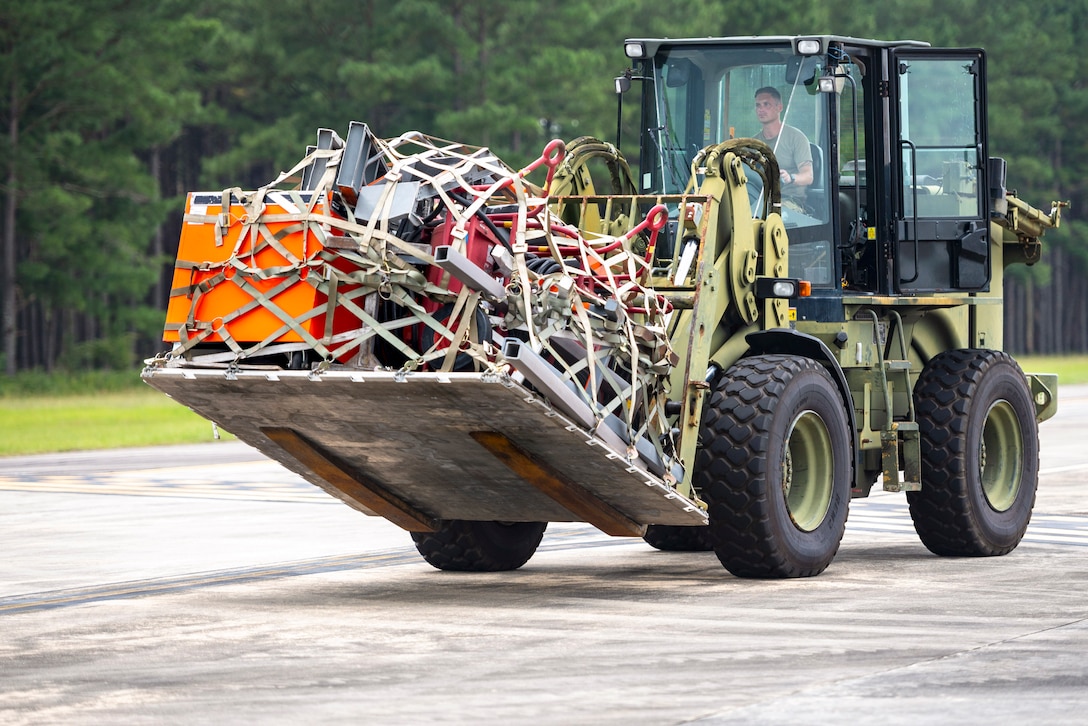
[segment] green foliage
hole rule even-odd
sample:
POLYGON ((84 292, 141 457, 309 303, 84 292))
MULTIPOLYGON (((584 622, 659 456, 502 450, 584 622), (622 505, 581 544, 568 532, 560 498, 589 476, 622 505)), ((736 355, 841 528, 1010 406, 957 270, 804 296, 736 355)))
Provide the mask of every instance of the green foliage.
MULTIPOLYGON (((150 295, 171 260, 182 193, 192 189, 261 185, 296 162, 321 126, 344 131, 351 120, 365 121, 382 137, 415 130, 471 144, 488 146, 514 167, 534 159, 552 136, 613 138, 617 109, 611 79, 628 65, 620 46, 625 37, 824 33, 891 39, 913 38, 941 45, 988 48, 991 152, 1009 160, 1009 186, 1038 207, 1054 199, 1072 199, 1074 213, 1088 206, 1088 82, 1088 54, 1078 52, 1088 40, 1088 0, 1043 4, 1019 0, 840 2, 834 5, 775 0, 754 3, 737 0, 561 0, 544 3, 479 0, 319 0, 293 4, 260 0, 164 0, 146 4, 123 0, 37 0, 0 6, 0 189, 14 201, 16 236, 2 240, 18 257, 16 284, 4 288, 0 308, 38 311, 37 320, 64 320, 52 339, 156 342, 164 300, 150 295), (151 242, 160 227, 167 242, 161 258, 151 242), (76 331, 73 316, 91 323, 76 331)), ((1079 258, 1088 257, 1088 227, 1068 215, 1061 232, 1046 238, 1079 258)), ((95 346, 52 346, 50 367, 61 354, 68 360, 102 360, 95 346)), ((638 129, 633 104, 626 103, 625 136, 629 143, 638 129)), ((1044 266, 1027 273, 1037 285, 1047 284, 1044 266)), ((14 351, 4 351, 7 364, 17 359, 14 351)))
POLYGON ((133 336, 128 334, 123 335, 97 339, 72 344, 66 347, 59 357, 57 362, 60 369, 67 372, 90 371, 131 371, 136 363, 133 351, 133 336))
MULTIPOLYGON (((199 94, 186 67, 200 50, 202 35, 211 27, 207 21, 195 21, 176 0, 151 4, 106 0, 75 3, 69 0, 39 0, 34 3, 7 3, 0 12, 0 81, 5 89, 0 105, 6 136, 0 144, 0 161, 5 167, 7 208, 15 210, 15 236, 4 234, 3 245, 17 260, 15 285, 7 290, 0 307, 33 306, 48 320, 63 311, 88 316, 104 336, 117 336, 131 330, 132 312, 140 308, 161 270, 161 260, 148 254, 149 240, 170 209, 159 198, 159 180, 150 173, 147 154, 179 137, 184 122, 199 107, 199 94)), ((9 364, 16 352, 8 350, 9 364)))

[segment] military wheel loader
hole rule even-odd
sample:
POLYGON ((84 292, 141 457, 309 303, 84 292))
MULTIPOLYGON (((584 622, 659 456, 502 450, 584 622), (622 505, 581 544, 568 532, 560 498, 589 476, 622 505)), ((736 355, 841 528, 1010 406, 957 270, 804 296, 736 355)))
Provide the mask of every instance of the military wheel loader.
POLYGON ((1044 229, 1058 226, 1061 204, 1041 212, 1007 190, 1005 161, 988 156, 984 51, 830 36, 626 40, 630 68, 616 81, 620 102, 636 83, 641 90, 637 173, 615 144, 589 138, 549 143, 536 161, 515 170, 485 149, 412 132, 384 139, 356 121, 343 136, 324 128, 298 165, 262 189, 189 194, 164 335, 171 349, 148 361, 142 378, 360 512, 382 516, 409 532, 423 558, 440 570, 497 571, 519 568, 533 555, 549 522, 587 522, 612 536, 641 537, 659 550, 712 550, 734 576, 765 578, 813 576, 827 568, 839 548, 851 497, 868 496, 873 485, 905 494, 921 543, 940 556, 1005 555, 1019 544, 1030 519, 1038 478, 1038 424, 1056 412, 1056 376, 1025 373, 1002 348, 1002 273, 1006 265, 1037 262, 1044 229), (781 122, 803 134, 811 176, 779 166, 783 150, 760 138, 753 98, 770 87, 781 97, 781 122))

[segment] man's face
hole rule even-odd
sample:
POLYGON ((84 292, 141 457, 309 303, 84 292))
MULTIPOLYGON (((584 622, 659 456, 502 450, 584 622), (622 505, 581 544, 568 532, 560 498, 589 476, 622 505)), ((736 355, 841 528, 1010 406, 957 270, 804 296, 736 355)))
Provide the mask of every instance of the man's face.
POLYGON ((761 124, 765 124, 778 119, 782 109, 782 104, 771 95, 764 93, 755 97, 755 105, 757 117, 761 124))

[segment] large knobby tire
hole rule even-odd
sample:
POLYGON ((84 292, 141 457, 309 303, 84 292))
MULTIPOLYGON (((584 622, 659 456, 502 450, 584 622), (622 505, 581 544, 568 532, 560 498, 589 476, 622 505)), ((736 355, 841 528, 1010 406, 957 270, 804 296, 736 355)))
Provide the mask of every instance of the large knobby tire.
POLYGON ((512 571, 522 566, 532 557, 540 543, 547 526, 545 522, 509 523, 488 521, 446 520, 441 522, 435 532, 412 532, 411 536, 419 552, 428 563, 440 570, 476 572, 512 571))
POLYGON ((988 350, 957 350, 944 352, 932 359, 922 371, 914 391, 921 446, 921 491, 906 494, 917 535, 929 550, 941 556, 991 556, 1007 554, 1019 544, 1030 521, 1038 482, 1039 448, 1034 406, 1027 380, 1016 362, 1006 353, 988 350))
POLYGON ((852 434, 842 397, 828 372, 816 361, 787 355, 760 355, 738 361, 715 382, 705 414, 702 449, 697 458, 693 480, 708 502, 711 538, 718 558, 731 573, 739 577, 780 578, 815 576, 832 562, 845 530, 853 469, 852 434))
POLYGON ((711 551, 713 547, 709 533, 709 526, 649 525, 642 539, 655 548, 662 551, 680 552, 711 551))

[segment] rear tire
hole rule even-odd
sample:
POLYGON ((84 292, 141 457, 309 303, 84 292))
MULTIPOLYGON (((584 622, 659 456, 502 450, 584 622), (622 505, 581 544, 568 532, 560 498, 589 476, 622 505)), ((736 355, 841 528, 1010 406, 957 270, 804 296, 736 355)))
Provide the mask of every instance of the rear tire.
POLYGON ((1031 517, 1038 480, 1039 455, 1038 432, 1034 406, 1027 380, 1016 362, 1006 353, 988 350, 952 350, 934 357, 921 373, 914 392, 920 434, 922 487, 920 492, 908 492, 907 499, 915 528, 924 545, 933 553, 944 556, 996 556, 1010 552, 1021 542, 1031 517))
POLYGON ((643 539, 651 546, 661 551, 680 552, 710 551, 714 548, 710 538, 709 526, 649 525, 643 539))
POLYGON ((488 521, 446 520, 441 522, 436 532, 412 532, 411 536, 419 552, 428 563, 440 570, 475 572, 509 571, 519 568, 531 558, 542 540, 547 524, 542 522, 510 523, 488 521))
POLYGON ((708 402, 703 429, 703 448, 697 458, 693 482, 708 500, 711 536, 715 552, 725 568, 738 577, 785 578, 815 576, 827 568, 837 552, 845 528, 852 477, 852 433, 839 389, 823 366, 813 360, 785 355, 762 355, 740 360, 717 380, 708 402))

